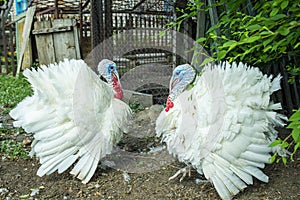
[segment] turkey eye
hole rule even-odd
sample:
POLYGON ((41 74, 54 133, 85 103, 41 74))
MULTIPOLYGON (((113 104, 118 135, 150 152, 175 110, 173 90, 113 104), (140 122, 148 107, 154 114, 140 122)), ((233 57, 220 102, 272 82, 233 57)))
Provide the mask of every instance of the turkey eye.
POLYGON ((114 67, 112 66, 110 66, 110 69, 114 69, 114 67))
POLYGON ((181 73, 177 72, 174 74, 178 75, 181 73))

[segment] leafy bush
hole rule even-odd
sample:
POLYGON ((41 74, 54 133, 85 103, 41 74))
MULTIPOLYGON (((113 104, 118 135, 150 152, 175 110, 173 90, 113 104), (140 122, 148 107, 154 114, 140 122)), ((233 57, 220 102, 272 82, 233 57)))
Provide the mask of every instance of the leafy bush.
MULTIPOLYGON (((196 17, 199 11, 211 13, 212 8, 214 12, 221 12, 220 16, 213 20, 218 23, 212 24, 206 32, 205 37, 197 38, 196 41, 212 53, 211 57, 206 58, 202 64, 203 66, 209 62, 221 60, 226 58, 229 62, 236 61, 242 61, 253 66, 264 66, 273 62, 282 62, 282 57, 289 61, 285 68, 290 72, 291 77, 290 81, 293 82, 295 80, 295 76, 300 75, 300 71, 298 57, 300 53, 300 0, 292 1, 283 0, 263 1, 254 1, 254 6, 252 6, 251 1, 228 1, 222 0, 211 6, 204 7, 201 0, 196 0, 188 4, 186 10, 179 10, 182 14, 177 20, 177 22, 172 22, 168 25, 175 26, 179 29, 183 21, 189 18, 196 17)), ((217 15, 210 15, 210 18, 214 18, 217 15)))
POLYGON ((253 65, 262 63, 267 63, 271 61, 276 61, 285 56, 294 56, 299 54, 299 49, 300 41, 298 40, 300 35, 300 16, 299 1, 290 2, 286 0, 278 0, 274 1, 267 1, 262 4, 258 2, 254 7, 253 12, 258 13, 253 16, 239 12, 233 14, 230 12, 227 14, 224 13, 219 22, 216 26, 212 27, 208 30, 208 41, 214 40, 218 39, 218 46, 214 47, 216 52, 214 56, 219 60, 223 59, 226 57, 229 61, 240 60, 253 65), (215 29, 221 29, 222 30, 220 36, 215 29))

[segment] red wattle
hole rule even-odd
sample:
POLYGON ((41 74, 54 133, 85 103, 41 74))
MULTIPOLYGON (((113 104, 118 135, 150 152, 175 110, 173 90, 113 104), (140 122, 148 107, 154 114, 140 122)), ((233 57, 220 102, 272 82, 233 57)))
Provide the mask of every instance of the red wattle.
POLYGON ((174 103, 171 101, 169 97, 168 98, 166 104, 166 106, 165 111, 168 112, 170 108, 173 108, 174 107, 174 103))
POLYGON ((116 98, 122 100, 123 98, 123 93, 120 83, 116 80, 118 79, 113 79, 113 88, 116 93, 114 96, 116 98))

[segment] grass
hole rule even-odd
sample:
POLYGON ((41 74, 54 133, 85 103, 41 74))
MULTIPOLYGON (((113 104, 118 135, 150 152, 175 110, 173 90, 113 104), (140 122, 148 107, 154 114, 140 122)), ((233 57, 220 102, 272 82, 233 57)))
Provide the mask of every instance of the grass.
POLYGON ((24 76, 20 75, 18 77, 14 77, 10 75, 4 76, 0 75, 0 134, 0 152, 1 156, 9 159, 13 160, 21 158, 24 159, 28 158, 28 152, 24 146, 23 148, 22 142, 15 141, 15 137, 13 137, 13 133, 17 131, 22 133, 22 130, 18 130, 10 126, 6 126, 7 121, 6 116, 9 112, 14 107, 27 96, 34 94, 28 82, 24 76))
POLYGON ((18 77, 14 77, 9 75, 5 76, 0 75, 0 107, 5 108, 10 108, 10 109, 14 107, 22 100, 27 96, 33 94, 33 92, 28 81, 26 80, 24 76, 20 75, 18 77))
POLYGON ((3 140, 2 142, 1 140, 1 144, 0 153, 2 154, 7 158, 11 160, 15 160, 20 158, 23 159, 27 159, 28 157, 28 151, 23 147, 22 142, 18 142, 13 140, 3 140))
POLYGON ((140 102, 136 100, 134 101, 133 102, 129 104, 129 106, 134 114, 135 113, 136 113, 145 109, 140 103, 140 102))

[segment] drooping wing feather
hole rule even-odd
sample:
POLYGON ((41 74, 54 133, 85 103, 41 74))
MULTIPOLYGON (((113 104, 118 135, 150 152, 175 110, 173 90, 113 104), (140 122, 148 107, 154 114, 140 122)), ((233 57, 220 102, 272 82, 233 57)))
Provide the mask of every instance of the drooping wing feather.
POLYGON ((193 89, 183 93, 174 102, 175 106, 168 113, 163 112, 158 119, 156 128, 158 135, 163 135, 163 140, 167 145, 170 153, 175 154, 181 162, 193 165, 199 173, 203 173, 207 179, 211 180, 222 199, 229 199, 247 186, 245 184, 252 184, 252 176, 262 181, 268 182, 268 177, 258 168, 263 168, 265 163, 269 162, 271 149, 268 145, 277 137, 277 133, 273 127, 285 125, 281 120, 286 118, 274 111, 282 108, 279 104, 273 104, 270 100, 270 95, 280 88, 280 76, 273 79, 264 75, 256 68, 249 68, 241 63, 237 66, 235 63, 231 66, 227 63, 222 63, 224 64, 214 67, 209 66, 204 69, 202 76, 198 78, 193 89))
POLYGON ((126 104, 113 98, 114 93, 112 87, 101 81, 93 71, 81 60, 65 60, 57 65, 50 65, 48 68, 44 66, 37 71, 26 70, 24 74, 28 79, 34 90, 34 95, 19 103, 16 108, 9 113, 15 120, 14 125, 23 127, 26 132, 34 133, 31 155, 35 154, 40 160, 41 165, 37 173, 40 176, 52 173, 57 170, 61 174, 73 164, 78 161, 71 172, 85 183, 87 183, 93 175, 100 159, 111 152, 114 144, 119 141, 125 128, 127 118, 130 114, 130 109, 126 104))

